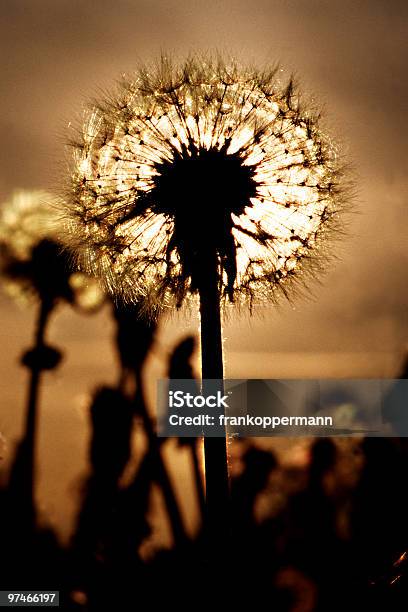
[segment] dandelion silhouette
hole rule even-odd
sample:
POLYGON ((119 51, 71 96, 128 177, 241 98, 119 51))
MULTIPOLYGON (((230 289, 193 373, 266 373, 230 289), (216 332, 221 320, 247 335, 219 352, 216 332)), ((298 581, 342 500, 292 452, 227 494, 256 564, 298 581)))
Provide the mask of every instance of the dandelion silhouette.
MULTIPOLYGON (((190 295, 200 295, 202 378, 223 379, 220 303, 225 302, 254 302, 264 299, 275 300, 281 293, 289 297, 294 283, 314 273, 327 260, 326 237, 340 229, 340 213, 347 203, 344 173, 336 147, 322 129, 318 111, 304 107, 292 80, 282 85, 277 68, 261 70, 242 67, 234 61, 193 56, 178 65, 163 56, 154 67, 141 67, 132 79, 123 78, 116 92, 92 106, 79 139, 73 143, 75 164, 69 191, 69 214, 73 247, 83 268, 101 277, 107 288, 129 300, 144 300, 147 309, 155 310, 167 305, 181 306, 190 295)), ((206 484, 208 505, 228 495, 225 441, 206 439, 206 484)), ((211 515, 220 517, 220 503, 211 515)))
POLYGON ((38 397, 41 372, 54 369, 60 363, 61 351, 45 342, 46 329, 51 315, 57 305, 60 301, 95 307, 101 298, 101 291, 95 286, 95 282, 86 283, 83 274, 73 274, 67 251, 63 250, 59 235, 62 228, 57 207, 52 203, 52 197, 44 191, 25 192, 16 192, 2 207, 0 218, 0 269, 2 282, 7 293, 20 302, 35 301, 38 305, 38 311, 33 348, 25 352, 21 361, 31 372, 30 378, 24 437, 20 449, 14 476, 16 486, 23 485, 24 490, 20 493, 24 499, 33 519, 33 489, 34 453, 38 397))

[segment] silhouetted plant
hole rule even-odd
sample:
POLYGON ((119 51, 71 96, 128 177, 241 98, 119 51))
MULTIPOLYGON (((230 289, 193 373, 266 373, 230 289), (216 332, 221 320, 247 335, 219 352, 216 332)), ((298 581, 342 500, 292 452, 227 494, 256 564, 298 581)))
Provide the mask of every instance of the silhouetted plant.
POLYGON ((82 569, 85 576, 92 575, 92 566, 98 561, 106 563, 109 557, 117 514, 120 478, 130 457, 133 419, 133 408, 131 403, 121 391, 108 387, 100 387, 95 393, 90 407, 91 433, 89 459, 91 469, 73 541, 76 570, 82 569))
POLYGON ((140 417, 148 442, 148 447, 144 461, 144 466, 149 465, 151 472, 151 479, 157 482, 161 488, 169 517, 175 543, 178 547, 184 545, 187 539, 181 515, 171 481, 162 456, 161 447, 162 440, 157 437, 151 417, 148 411, 144 388, 142 372, 145 360, 154 341, 154 337, 157 327, 157 322, 154 317, 148 318, 140 315, 142 306, 139 302, 135 304, 114 304, 113 311, 117 326, 116 331, 116 342, 118 350, 121 368, 119 387, 128 392, 129 386, 133 391, 134 400, 133 404, 136 415, 140 417))
POLYGON ((23 484, 27 508, 33 517, 33 485, 34 451, 38 396, 41 372, 54 369, 61 360, 61 352, 56 348, 46 344, 45 335, 49 319, 57 304, 64 301, 69 303, 92 307, 101 301, 102 293, 93 280, 85 281, 84 274, 74 273, 67 251, 63 249, 60 237, 62 227, 59 221, 59 214, 51 196, 44 191, 17 192, 2 206, 0 221, 0 265, 1 279, 6 290, 10 295, 20 301, 32 301, 37 304, 38 310, 33 349, 24 352, 21 363, 31 371, 24 437, 13 468, 12 479, 19 488, 23 484))
MULTIPOLYGON (((191 393, 194 394, 198 392, 198 385, 195 379, 196 375, 192 365, 192 358, 196 348, 196 339, 192 336, 188 336, 177 344, 171 354, 169 362, 168 376, 172 385, 171 380, 186 380, 191 379, 191 393)), ((187 446, 190 450, 195 485, 201 516, 204 517, 205 511, 205 493, 203 485, 199 455, 199 445, 200 439, 196 437, 180 437, 178 442, 180 446, 187 446)))
POLYGON ((154 337, 157 327, 157 321, 153 318, 148 319, 141 315, 142 305, 139 303, 131 304, 113 303, 112 307, 113 311, 113 315, 116 322, 116 343, 120 364, 120 377, 119 386, 125 387, 129 375, 134 378, 137 388, 142 386, 142 369, 145 361, 154 341, 154 337))
MULTIPOLYGON (((127 300, 143 299, 147 309, 153 312, 167 305, 181 306, 188 296, 198 294, 200 300, 202 379, 223 379, 222 339, 220 305, 222 301, 255 301, 291 295, 292 285, 320 269, 327 259, 326 238, 340 230, 340 213, 347 205, 348 193, 337 148, 322 129, 318 111, 303 103, 292 79, 283 85, 277 68, 259 70, 240 66, 234 61, 194 56, 177 65, 165 56, 153 67, 141 67, 133 78, 123 79, 116 92, 93 104, 78 141, 73 143, 75 163, 69 190, 68 204, 73 246, 84 269, 100 276, 108 289, 122 295, 127 300)), ((205 439, 206 490, 210 524, 223 526, 228 495, 228 478, 225 439, 205 439)))

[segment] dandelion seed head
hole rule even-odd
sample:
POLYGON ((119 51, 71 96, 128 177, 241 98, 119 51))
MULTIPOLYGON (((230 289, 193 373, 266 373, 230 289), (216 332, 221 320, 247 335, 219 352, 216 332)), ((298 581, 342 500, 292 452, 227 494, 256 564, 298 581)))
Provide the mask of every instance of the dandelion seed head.
POLYGON ((339 151, 322 128, 319 113, 305 108, 293 82, 281 83, 278 69, 260 71, 215 59, 193 56, 177 66, 164 57, 151 69, 141 67, 133 78, 122 78, 115 94, 93 105, 88 114, 79 140, 74 147, 74 166, 68 200, 71 242, 84 269, 101 277, 109 290, 131 300, 145 298, 148 302, 179 305, 190 295, 198 292, 206 261, 213 252, 217 256, 221 296, 232 301, 274 298, 280 293, 288 295, 288 286, 314 272, 327 258, 326 239, 341 228, 340 213, 346 208, 348 192, 339 151))
POLYGON ((75 299, 75 304, 86 310, 94 309, 101 304, 104 297, 100 287, 97 283, 82 272, 72 272, 64 240, 63 225, 58 204, 54 196, 43 190, 26 191, 22 190, 12 194, 9 200, 0 207, 0 262, 1 282, 6 293, 17 302, 24 305, 44 296, 44 292, 54 294, 55 298, 61 297, 70 301, 75 299))
POLYGON ((51 206, 51 195, 41 190, 27 191, 21 190, 13 193, 8 201, 2 204, 0 211, 0 244, 6 245, 15 257, 23 259, 28 258, 33 247, 42 239, 55 239, 57 232, 57 217, 56 208, 51 206))

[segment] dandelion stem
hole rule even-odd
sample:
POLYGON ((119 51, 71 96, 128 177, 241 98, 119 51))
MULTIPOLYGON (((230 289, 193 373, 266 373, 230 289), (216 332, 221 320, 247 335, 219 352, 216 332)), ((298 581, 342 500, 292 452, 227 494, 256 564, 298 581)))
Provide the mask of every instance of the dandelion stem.
MULTIPOLYGON (((30 365, 31 372, 30 376, 24 434, 19 449, 15 463, 12 468, 10 488, 12 489, 22 505, 20 511, 23 517, 22 523, 26 529, 33 529, 35 520, 34 501, 35 445, 37 416, 38 396, 42 366, 35 362, 30 365)), ((44 346, 45 333, 47 324, 52 307, 47 300, 41 300, 35 332, 34 349, 44 346)))
MULTIPOLYGON (((33 469, 35 448, 35 438, 37 414, 38 395, 40 379, 42 369, 41 364, 33 364, 31 370, 25 428, 25 438, 27 447, 31 452, 31 464, 33 469)), ((43 347, 45 338, 45 332, 48 320, 52 307, 47 300, 41 300, 35 332, 35 348, 43 347)))
MULTIPOLYGON (((204 518, 206 505, 205 502, 205 494, 204 487, 198 454, 197 444, 195 444, 190 446, 191 457, 193 469, 194 478, 196 486, 197 499, 198 501, 200 512, 200 516, 204 518)), ((196 441, 198 443, 201 441, 197 438, 196 441)))
MULTIPOLYGON (((201 348, 202 380, 216 379, 223 387, 223 369, 222 332, 220 306, 220 292, 217 252, 213 252, 205 259, 199 288, 201 325, 201 348)), ((212 548, 222 541, 218 538, 225 536, 227 517, 229 492, 226 436, 215 438, 205 437, 204 442, 206 498, 206 527, 209 539, 209 543, 212 548)))

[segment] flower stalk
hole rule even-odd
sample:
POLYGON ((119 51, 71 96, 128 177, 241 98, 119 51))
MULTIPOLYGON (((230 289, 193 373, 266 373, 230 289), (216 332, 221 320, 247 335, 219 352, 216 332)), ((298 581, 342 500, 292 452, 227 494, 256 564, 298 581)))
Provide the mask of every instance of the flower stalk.
MULTIPOLYGON (((201 346, 202 381, 216 379, 222 387, 224 374, 222 340, 222 329, 220 305, 220 295, 219 268, 217 254, 213 251, 207 258, 199 288, 200 306, 201 346)), ((226 436, 220 438, 205 437, 204 442, 206 501, 206 524, 210 540, 217 542, 220 533, 225 532, 228 516, 228 503, 229 493, 226 436)))

